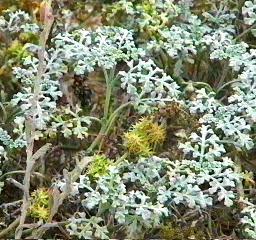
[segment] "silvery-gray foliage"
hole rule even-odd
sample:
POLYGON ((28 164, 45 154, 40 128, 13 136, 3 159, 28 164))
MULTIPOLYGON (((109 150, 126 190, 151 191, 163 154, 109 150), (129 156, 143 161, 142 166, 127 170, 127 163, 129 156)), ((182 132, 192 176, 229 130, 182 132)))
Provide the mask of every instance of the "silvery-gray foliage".
MULTIPOLYGON (((128 29, 135 29, 140 32, 144 32, 145 31, 149 33, 153 32, 157 32, 157 30, 163 28, 167 24, 180 15, 181 11, 181 7, 185 4, 174 4, 173 1, 165 0, 158 0, 148 1, 141 4, 140 2, 124 0, 119 0, 109 6, 108 3, 106 6, 110 8, 106 10, 111 12, 107 18, 109 22, 115 21, 115 15, 118 11, 122 10, 123 13, 128 15, 127 20, 121 23, 128 29), (151 11, 147 10, 151 9, 151 11)), ((118 21, 117 25, 121 24, 118 21)))
POLYGON ((255 239, 256 237, 256 209, 255 205, 251 204, 250 204, 241 211, 242 217, 240 220, 241 223, 243 228, 243 233, 245 237, 251 239, 255 239))
MULTIPOLYGON (((112 166, 108 175, 100 177, 96 183, 91 182, 88 177, 81 175, 79 182, 73 183, 72 187, 73 191, 72 195, 78 199, 81 197, 82 204, 87 211, 96 211, 107 219, 111 216, 116 220, 118 224, 125 226, 126 230, 130 237, 134 237, 144 229, 149 229, 163 223, 165 216, 171 216, 175 214, 172 207, 182 206, 194 209, 203 209, 223 201, 226 206, 231 206, 236 196, 232 190, 241 177, 234 170, 234 164, 229 158, 220 156, 224 153, 223 147, 216 143, 217 138, 204 136, 197 140, 198 144, 191 146, 187 146, 186 144, 182 147, 187 154, 190 151, 198 152, 198 145, 205 149, 202 161, 195 155, 193 160, 171 161, 158 157, 142 158, 136 163, 132 163, 124 162, 117 166, 112 166), (217 145, 213 151, 211 146, 217 145), (212 159, 207 159, 208 156, 212 156, 212 159), (205 141, 205 148, 203 145, 205 141)), ((78 229, 82 228, 79 221, 72 229, 78 229)), ((202 130, 203 134, 210 132, 207 127, 202 130)), ((66 182, 57 183, 62 189, 66 182)), ((79 231, 73 234, 79 236, 79 231)))
MULTIPOLYGON (((36 122, 35 122, 37 129, 41 130, 46 129, 47 122, 50 120, 52 114, 56 109, 56 102, 62 94, 59 88, 59 84, 58 80, 68 69, 63 65, 62 61, 59 57, 58 51, 52 49, 45 53, 45 70, 41 80, 40 81, 40 91, 36 108, 36 114, 34 111, 36 118, 36 122)), ((31 56, 25 58, 23 63, 23 67, 15 67, 13 72, 18 80, 22 82, 23 90, 14 95, 12 102, 15 105, 19 105, 23 113, 23 118, 19 118, 19 124, 24 124, 25 118, 26 116, 30 116, 33 103, 33 83, 37 77, 38 65, 38 58, 31 56)))
POLYGON ((224 31, 220 29, 215 30, 214 28, 214 30, 205 35, 202 40, 204 43, 210 47, 210 59, 215 59, 222 60, 228 57, 228 54, 226 53, 226 49, 230 48, 232 46, 233 42, 233 36, 230 32, 224 31))
POLYGON ((183 58, 188 56, 189 55, 195 55, 196 53, 196 48, 194 44, 193 40, 191 36, 191 33, 180 27, 173 25, 169 30, 160 32, 162 36, 166 39, 163 46, 167 51, 167 52, 172 58, 176 58, 180 57, 183 58))
POLYGON ((237 104, 239 108, 244 115, 245 118, 255 122, 256 118, 255 117, 256 111, 255 113, 256 93, 255 86, 256 66, 256 62, 255 57, 256 51, 253 49, 251 49, 243 54, 242 54, 235 58, 231 58, 230 61, 234 70, 238 71, 239 74, 237 78, 237 83, 233 83, 233 88, 235 92, 233 95, 229 97, 230 102, 237 104))
POLYGON ((72 136, 76 136, 79 139, 83 139, 87 137, 88 135, 88 128, 91 124, 91 118, 87 116, 83 116, 81 113, 82 109, 77 105, 76 104, 75 110, 71 110, 70 106, 65 108, 63 114, 60 110, 60 114, 57 110, 56 115, 51 118, 51 126, 49 126, 46 132, 50 135, 60 133, 62 133, 65 138, 68 138, 72 136))
POLYGON ((223 9, 219 9, 219 11, 207 12, 202 13, 203 16, 207 22, 210 26, 218 26, 218 28, 225 30, 233 31, 234 27, 233 23, 236 18, 236 14, 229 9, 228 11, 226 8, 221 8, 223 9))
MULTIPOLYGON (((86 198, 83 202, 84 206, 89 209, 93 209, 98 208, 107 214, 113 215, 119 224, 125 225, 127 229, 127 233, 134 234, 139 233, 141 228, 145 228, 158 226, 162 217, 168 215, 168 212, 166 207, 156 201, 156 189, 154 185, 147 190, 147 187, 143 190, 134 190, 128 187, 130 183, 136 185, 134 179, 129 178, 131 168, 127 171, 117 168, 111 168, 108 176, 104 176, 97 181, 97 188, 85 194, 86 198), (134 224, 136 220, 137 224, 134 224)), ((145 172, 138 172, 146 178, 146 185, 149 181, 152 185, 154 181, 161 178, 157 175, 149 177, 146 175, 148 168, 146 163, 143 169, 143 162, 142 165, 139 169, 145 172)), ((137 181, 144 181, 140 177, 137 181)), ((135 171, 136 171, 136 166, 132 166, 135 171)), ((136 173, 134 173, 134 177, 136 177, 136 173)), ((127 165, 122 168, 128 167, 127 165)))
POLYGON ((244 5, 242 9, 242 13, 244 16, 244 22, 249 25, 253 25, 256 21, 256 1, 254 0, 250 1, 245 1, 244 5))
MULTIPOLYGON (((228 97, 228 102, 224 104, 217 100, 214 92, 206 93, 205 89, 198 90, 196 98, 188 103, 191 113, 198 114, 201 116, 200 121, 203 124, 209 124, 208 127, 218 133, 217 143, 222 145, 231 144, 239 149, 243 148, 250 149, 255 146, 250 136, 251 128, 255 122, 255 99, 256 95, 255 88, 255 49, 248 49, 248 45, 244 42, 236 43, 230 33, 221 30, 216 32, 216 34, 205 35, 205 42, 210 46, 211 52, 210 58, 218 60, 228 60, 230 66, 234 72, 238 74, 232 85, 233 90, 232 94, 228 97)), ((244 216, 241 221, 244 225, 244 231, 243 235, 252 239, 255 239, 255 208, 249 207, 243 211, 244 216)), ((213 182, 215 187, 211 188, 210 193, 220 189, 217 199, 224 199, 225 205, 231 205, 234 198, 234 193, 229 189, 224 190, 218 186, 218 180, 213 182)), ((196 150, 193 149, 193 140, 198 139, 198 135, 191 136, 191 141, 181 146, 185 152, 200 157, 202 147, 196 144, 196 150)), ((230 179, 221 180, 222 183, 227 182, 226 186, 235 186, 235 182, 239 180, 234 174, 230 179)), ((230 171, 233 172, 231 166, 224 175, 228 176, 230 171)), ((253 7, 248 1, 245 5, 253 7)), ((223 165, 220 169, 225 172, 223 165)), ((227 164, 227 159, 222 162, 227 164)), ((216 161, 211 161, 211 163, 216 163, 216 161)), ((214 146, 211 151, 212 151, 216 148, 214 146)), ((190 166, 193 163, 189 161, 190 166)))
MULTIPOLYGON (((164 159, 155 157, 148 159, 143 159, 136 164, 131 164, 126 162, 117 167, 110 167, 110 172, 108 176, 103 176, 97 180, 96 186, 86 177, 81 175, 79 183, 74 183, 74 193, 78 198, 83 191, 85 198, 81 201, 84 208, 91 211, 98 209, 102 216, 103 216, 107 219, 112 216, 117 221, 118 225, 125 226, 128 236, 132 238, 139 235, 142 229, 147 229, 158 226, 161 222, 163 217, 168 215, 168 209, 164 205, 157 201, 158 189, 160 186, 166 183, 166 163, 164 159), (135 186, 140 186, 140 190, 134 190, 135 186)), ((64 186, 62 182, 60 186, 64 186)))
POLYGON ((188 7, 188 8, 193 6, 194 4, 194 0, 179 0, 178 3, 180 6, 188 7))
POLYGON ((254 145, 252 140, 250 137, 251 125, 251 121, 244 116, 246 109, 251 107, 245 104, 243 109, 241 102, 237 104, 233 98, 234 102, 232 102, 228 105, 223 105, 218 101, 214 97, 214 93, 205 94, 205 90, 200 90, 195 100, 189 103, 191 113, 197 113, 201 114, 200 122, 204 124, 209 124, 215 131, 220 129, 222 134, 219 134, 219 142, 223 141, 224 143, 231 144, 240 149, 240 148, 251 149, 254 145))
MULTIPOLYGON (((232 144, 236 147, 250 149, 253 145, 249 135, 251 125, 250 119, 243 116, 249 107, 253 109, 251 105, 245 109, 241 109, 241 93, 247 94, 247 90, 252 90, 243 84, 238 87, 234 87, 235 93, 229 97, 229 103, 225 105, 217 99, 214 92, 208 93, 203 88, 197 91, 197 97, 188 104, 192 113, 200 115, 201 126, 199 133, 192 133, 188 142, 180 144, 180 148, 184 150, 185 160, 171 162, 155 157, 146 160, 142 160, 135 164, 124 165, 112 168, 109 175, 101 177, 97 182, 96 188, 86 177, 82 176, 79 183, 73 183, 74 196, 79 195, 82 189, 86 189, 85 198, 82 202, 84 207, 91 211, 99 209, 101 213, 113 215, 118 223, 126 226, 127 231, 132 235, 138 233, 141 229, 156 226, 161 222, 164 216, 173 214, 170 206, 183 206, 193 208, 206 208, 222 201, 228 207, 232 205, 236 195, 233 190, 241 177, 236 173, 233 161, 226 156, 225 144, 232 144), (132 184, 139 185, 139 190, 126 188, 132 184), (151 163, 146 167, 145 162, 151 163)), ((126 89, 131 98, 138 106, 144 103, 143 110, 156 101, 162 104, 167 100, 176 100, 180 93, 178 85, 150 60, 145 61, 140 59, 126 62, 130 70, 119 72, 121 86, 126 89)), ((194 46, 207 43, 212 51, 210 58, 230 61, 230 67, 234 66, 234 71, 246 70, 246 62, 240 63, 243 56, 247 54, 248 47, 245 43, 235 44, 231 33, 220 30, 207 35, 208 28, 204 28, 198 36, 198 40, 204 35, 202 42, 188 41, 192 43, 192 48, 186 53, 193 53, 194 46)), ((187 37, 191 38, 193 34, 189 33, 187 37)), ((195 27, 200 27, 200 21, 195 27)), ((248 66, 251 70, 250 64, 248 60, 248 66)), ((97 65, 93 62, 92 66, 97 65)))
POLYGON ((25 24, 24 24, 20 26, 21 30, 25 33, 31 33, 35 34, 39 32, 40 29, 38 25, 34 23, 27 23, 25 24))
MULTIPOLYGON (((214 129, 221 129, 224 136, 223 140, 231 142, 238 148, 243 148, 250 149, 254 146, 250 135, 251 126, 255 121, 255 86, 254 88, 255 82, 254 78, 255 74, 255 54, 253 49, 248 50, 248 46, 245 42, 235 43, 233 37, 229 34, 225 32, 220 32, 217 34, 223 34, 219 41, 214 40, 212 42, 208 39, 207 41, 212 51, 210 58, 220 60, 228 60, 230 66, 234 72, 238 74, 232 86, 233 88, 233 93, 228 98, 228 104, 223 104, 215 99, 216 98, 215 93, 206 93, 204 89, 198 90, 196 98, 188 104, 192 113, 200 113, 202 117, 199 121, 211 124, 214 129)), ((215 35, 210 35, 212 39, 215 35)))
MULTIPOLYGON (((241 176, 236 172, 234 162, 227 155, 229 144, 241 150, 248 150, 254 147, 250 134, 256 120, 256 51, 243 42, 239 42, 234 37, 233 14, 221 13, 219 18, 212 14, 204 14, 208 24, 203 23, 199 18, 189 12, 189 3, 174 9, 187 12, 188 16, 183 18, 182 23, 173 24, 170 29, 160 29, 159 33, 162 38, 160 42, 152 41, 148 44, 148 48, 164 49, 171 58, 193 63, 193 59, 201 50, 209 51, 209 58, 213 61, 227 61, 235 78, 232 85, 232 92, 225 103, 217 98, 217 94, 204 88, 197 90, 194 99, 187 100, 187 105, 191 113, 200 117, 199 121, 201 127, 190 135, 185 143, 180 143, 179 147, 184 151, 184 159, 176 161, 155 157, 140 160, 132 163, 124 162, 117 166, 110 167, 110 173, 94 182, 84 175, 80 176, 79 182, 72 183, 72 196, 81 204, 79 212, 69 219, 67 227, 69 233, 81 239, 94 238, 110 238, 106 223, 110 216, 118 225, 124 226, 130 238, 136 236, 143 230, 159 226, 165 218, 174 215, 172 207, 203 209, 220 202, 229 208, 237 197, 234 189, 241 180, 241 176), (89 216, 88 212, 96 213, 96 216, 89 216)), ((151 60, 145 57, 145 52, 135 45, 132 32, 126 29, 114 27, 104 27, 91 31, 82 29, 67 33, 59 34, 53 41, 54 47, 45 51, 45 71, 41 80, 39 97, 36 106, 36 126, 38 130, 36 139, 41 136, 42 131, 61 131, 65 137, 76 135, 79 139, 87 136, 87 131, 91 121, 89 117, 80 116, 80 109, 73 110, 67 109, 66 114, 72 116, 68 120, 60 116, 52 117, 56 112, 56 102, 61 95, 58 81, 66 72, 74 70, 76 74, 83 75, 100 68, 113 71, 118 63, 125 63, 128 70, 119 72, 118 76, 122 87, 129 95, 131 101, 143 114, 152 107, 164 106, 166 102, 178 101, 181 95, 182 88, 151 60)), ((13 97, 12 103, 21 107, 22 115, 15 118, 16 127, 13 132, 19 136, 14 141, 5 129, 0 128, 0 157, 5 157, 8 149, 25 146, 24 120, 32 114, 33 83, 37 76, 38 66, 38 59, 35 54, 40 47, 30 44, 24 46, 33 53, 24 59, 23 65, 13 69, 13 73, 23 86, 22 90, 13 97)), ((29 24, 29 16, 21 11, 9 14, 7 18, 0 17, 0 30, 15 33, 22 31, 34 33, 38 31, 38 25, 29 24)), ((255 233, 256 212, 254 207, 248 207, 243 210, 242 222, 246 237, 256 238, 255 233)), ((255 1, 246 1, 243 10, 246 25, 255 25, 255 1)), ((66 183, 62 181, 57 183, 62 191, 66 183)), ((168 1, 157 1, 160 9, 168 1)), ((147 16, 141 26, 148 24, 147 16)))
MULTIPOLYGON (((20 32, 23 28, 28 29, 29 25, 28 24, 29 21, 31 21, 29 14, 23 11, 19 10, 15 12, 8 11, 7 13, 6 11, 6 16, 0 16, 0 30, 4 32, 15 33, 20 32)), ((33 25, 29 26, 34 29, 32 30, 39 29, 33 25)))
POLYGON ((121 83, 121 87, 126 90, 130 97, 130 98, 139 109, 141 113, 142 112, 148 111, 150 106, 164 106, 166 102, 171 102, 177 100, 179 96, 180 92, 179 87, 176 82, 161 69, 155 65, 155 63, 150 59, 146 61, 140 59, 138 62, 132 61, 127 63, 129 70, 127 71, 121 71, 119 72, 121 83))
POLYGON ((95 31, 88 31, 84 29, 77 30, 71 33, 59 34, 55 39, 56 48, 62 53, 62 57, 68 64, 73 63, 75 73, 81 75, 90 72, 94 71, 98 67, 107 70, 112 69, 120 62, 125 62, 132 59, 138 59, 139 55, 143 55, 142 49, 138 49, 135 45, 131 31, 122 28, 112 27, 104 27, 96 29, 95 31))
POLYGON ((25 119, 30 117, 35 114, 35 123, 37 131, 36 132, 35 139, 37 139, 43 135, 40 131, 47 129, 47 125, 56 109, 56 102, 63 93, 59 90, 59 78, 67 71, 67 67, 63 63, 61 57, 60 59, 58 50, 50 49, 44 52, 44 61, 45 69, 42 76, 42 80, 40 78, 39 95, 36 103, 34 103, 34 82, 37 77, 38 67, 38 62, 37 53, 39 49, 39 46, 31 44, 27 44, 23 47, 30 51, 30 55, 24 58, 21 65, 13 68, 13 73, 16 79, 22 84, 22 90, 13 95, 11 102, 14 106, 19 106, 22 112, 23 113, 15 117, 14 122, 15 126, 11 135, 15 134, 16 139, 11 141, 8 145, 8 149, 15 148, 21 148, 26 145, 25 134, 25 119), (34 112, 34 106, 36 110, 34 112))
POLYGON ((188 171, 188 176, 195 179, 191 182, 196 182, 199 186, 207 182, 211 186, 207 191, 209 195, 207 196, 210 198, 217 194, 218 201, 224 200, 224 204, 227 206, 231 206, 233 204, 233 200, 235 196, 231 188, 236 186, 236 183, 240 181, 239 176, 235 171, 235 166, 231 159, 225 157, 226 150, 225 149, 219 138, 213 131, 209 125, 203 125, 200 129, 200 134, 193 132, 190 137, 190 141, 183 143, 181 143, 179 147, 181 148, 187 157, 191 156, 193 160, 191 161, 185 160, 180 163, 184 171, 188 171), (189 171, 190 168, 199 172, 194 176, 189 171))
POLYGON ((218 107, 222 106, 220 102, 215 98, 215 94, 214 92, 210 92, 208 93, 205 88, 203 88, 195 91, 196 95, 196 96, 193 100, 188 103, 190 112, 194 114, 202 115, 207 113, 210 114, 214 113, 218 108, 218 107))
POLYGON ((179 16, 181 12, 180 6, 177 4, 173 4, 173 1, 165 0, 155 0, 148 3, 152 5, 153 13, 146 11, 144 7, 139 4, 138 3, 133 11, 136 23, 138 24, 140 29, 147 29, 150 27, 149 26, 156 30, 164 26, 165 24, 179 16))
POLYGON ((12 141, 11 137, 4 129, 0 128, 0 140, 2 144, 6 146, 10 145, 12 141))
POLYGON ((209 39, 209 35, 204 37, 206 38, 205 39, 206 43, 210 45, 211 52, 210 57, 211 59, 224 60, 228 60, 236 58, 240 55, 245 53, 247 49, 248 45, 247 44, 243 42, 235 44, 233 41, 232 37, 226 33, 225 34, 226 36, 221 37, 220 34, 217 38, 213 38, 216 36, 211 35, 211 39, 209 39))
MULTIPOLYGON (((29 57, 26 58, 28 59, 24 59, 24 68, 20 67, 16 67, 12 70, 17 79, 21 81, 24 85, 22 91, 17 93, 12 99, 12 103, 16 106, 18 103, 23 102, 21 105, 22 110, 26 110, 30 107, 29 102, 33 96, 31 86, 36 75, 37 71, 37 59, 29 57)), ((36 33, 39 31, 39 27, 37 24, 33 23, 28 13, 20 10, 14 12, 6 11, 4 16, 0 16, 0 30, 4 33, 12 34, 17 33, 25 32, 26 33, 36 33)), ((9 135, 9 141, 7 145, 5 141, 2 142, 6 149, 21 148, 25 146, 26 144, 24 132, 24 116, 17 116, 14 121, 17 127, 13 132, 17 134, 17 138, 14 141, 9 135)), ((50 106, 48 97, 41 101, 46 105, 48 104, 47 108, 50 106)), ((55 91, 55 89, 49 89, 47 94, 55 91)), ((6 157, 6 151, 1 151, 6 157)), ((42 109, 40 105, 38 105, 38 109, 42 109)), ((24 45, 24 49, 28 48, 24 45)), ((30 44, 27 45, 30 46, 30 44)), ((55 61, 55 59, 52 60, 55 61)))
MULTIPOLYGON (((4 182, 0 182, 0 194, 2 190, 2 189, 4 185, 4 182)), ((0 170, 0 175, 1 177, 2 173, 0 170)), ((1 150, 0 149, 0 151, 1 151, 1 150)))
POLYGON ((202 42, 203 37, 206 33, 210 31, 210 29, 207 25, 203 25, 200 19, 196 15, 191 15, 187 21, 189 22, 178 25, 174 25, 169 29, 159 30, 160 35, 162 40, 158 41, 153 41, 149 42, 147 47, 151 50, 153 49, 157 50, 161 49, 165 50, 170 57, 174 59, 180 59, 185 60, 192 63, 194 62, 194 58, 198 51, 204 46, 202 46, 203 40, 202 42))
MULTIPOLYGON (((234 107, 238 106, 238 112, 240 112, 243 117, 252 124, 255 123, 256 119, 256 107, 255 109, 256 103, 256 95, 255 90, 251 88, 251 89, 252 90, 247 92, 240 89, 242 88, 236 87, 233 89, 235 90, 235 94, 229 97, 229 101, 234 104, 234 107)), ((247 88, 248 86, 247 84, 243 84, 243 81, 240 86, 240 87, 244 87, 247 88)))
POLYGON ((180 165, 179 170, 180 171, 186 174, 191 174, 190 178, 194 179, 194 184, 198 185, 203 193, 205 198, 207 197, 210 202, 206 205, 212 205, 216 203, 216 201, 224 201, 224 205, 229 206, 233 205, 232 199, 236 197, 235 196, 232 190, 236 185, 236 184, 239 179, 239 175, 234 172, 234 164, 231 159, 226 157, 222 157, 217 160, 200 162, 193 160, 183 160, 180 165), (209 185, 208 189, 205 189, 205 185, 203 185, 207 183, 209 185), (193 177, 194 173, 197 173, 193 177))
POLYGON ((67 230, 71 236, 75 236, 79 238, 80 239, 93 239, 94 237, 98 239, 109 239, 108 235, 108 231, 106 226, 102 226, 103 219, 99 217, 95 217, 87 218, 86 217, 85 213, 79 213, 81 212, 74 214, 74 216, 68 220, 71 221, 66 226, 67 230))
POLYGON ((1 145, 2 145, 4 146, 0 146, 0 157, 4 156, 6 159, 6 149, 7 147, 12 141, 11 137, 4 129, 0 128, 0 137, 1 145))
POLYGON ((220 157, 226 152, 224 146, 220 143, 220 139, 219 138, 213 131, 209 125, 202 125, 202 126, 199 130, 200 134, 198 134, 193 132, 190 136, 190 141, 187 142, 183 144, 181 142, 180 147, 181 148, 182 148, 185 154, 192 153, 192 157, 195 159, 199 160, 199 162, 208 161, 212 161, 217 158, 220 157))
POLYGON ((14 141, 5 129, 0 128, 0 160, 2 156, 3 157, 6 159, 7 159, 7 154, 8 150, 10 150, 16 148, 18 149, 24 147, 26 144, 25 139, 24 141, 23 136, 22 134, 18 136, 14 141))

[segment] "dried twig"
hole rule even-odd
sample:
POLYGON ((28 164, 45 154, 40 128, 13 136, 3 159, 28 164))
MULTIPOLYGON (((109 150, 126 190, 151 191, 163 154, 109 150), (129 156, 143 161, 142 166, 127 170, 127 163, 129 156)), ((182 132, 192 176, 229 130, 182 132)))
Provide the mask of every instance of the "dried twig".
MULTIPOLYGON (((9 175, 22 174, 26 173, 25 172, 24 170, 16 170, 18 171, 14 171, 8 172, 4 174, 0 177, 0 179, 2 179, 9 175)), ((38 172, 35 172, 31 173, 41 178, 42 179, 46 178, 45 177, 45 176, 38 172)))
POLYGON ((54 19, 52 14, 51 1, 44 1, 41 5, 41 18, 44 25, 44 29, 40 35, 40 39, 39 42, 40 48, 38 52, 39 63, 38 64, 38 70, 36 78, 34 82, 32 105, 31 110, 32 116, 28 117, 25 124, 27 144, 26 154, 27 152, 26 167, 25 174, 23 183, 24 187, 23 203, 21 211, 20 221, 19 225, 16 230, 15 235, 15 239, 20 239, 22 235, 23 227, 27 213, 30 203, 29 199, 30 179, 31 175, 35 162, 41 155, 45 153, 45 148, 46 150, 50 145, 43 146, 40 151, 38 151, 34 154, 33 154, 35 138, 36 124, 35 126, 36 118, 37 106, 41 90, 41 85, 42 77, 45 71, 44 58, 46 46, 46 42, 48 38, 54 19))
POLYGON ((0 232, 0 239, 1 239, 14 229, 19 223, 20 221, 20 217, 17 218, 17 219, 10 224, 7 228, 0 232))
POLYGON ((18 188, 22 190, 23 191, 25 191, 25 189, 23 185, 14 179, 12 178, 8 178, 7 181, 11 183, 17 187, 18 188))
POLYGON ((50 217, 48 219, 47 223, 46 223, 34 231, 33 231, 31 236, 29 238, 35 239, 42 238, 43 234, 50 228, 56 225, 53 224, 55 223, 51 223, 53 218, 58 211, 59 208, 67 197, 68 197, 72 189, 71 188, 71 184, 77 180, 86 166, 92 161, 93 157, 85 157, 76 163, 76 167, 73 171, 69 172, 65 169, 64 169, 63 173, 66 183, 64 191, 61 194, 56 186, 53 190, 53 205, 51 209, 50 217))

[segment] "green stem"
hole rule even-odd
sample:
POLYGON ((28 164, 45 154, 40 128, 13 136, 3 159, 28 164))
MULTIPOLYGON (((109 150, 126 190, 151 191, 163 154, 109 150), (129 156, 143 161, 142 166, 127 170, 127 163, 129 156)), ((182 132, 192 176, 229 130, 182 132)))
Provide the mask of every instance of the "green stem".
POLYGON ((95 117, 90 117, 92 116, 88 117, 90 120, 93 120, 101 124, 102 124, 101 120, 95 117))
POLYGON ((124 160, 128 157, 128 153, 124 153, 121 157, 117 159, 117 161, 113 164, 116 166, 123 162, 123 160, 124 160))
POLYGON ((219 81, 216 85, 217 85, 217 89, 218 88, 223 85, 224 82, 228 74, 229 70, 229 64, 227 61, 224 65, 224 67, 223 72, 219 81))
POLYGON ((227 86, 233 83, 240 82, 240 80, 235 80, 228 82, 224 84, 218 88, 217 93, 219 92, 227 86))
POLYGON ((211 92, 213 91, 212 87, 207 83, 203 82, 193 82, 193 86, 203 86, 211 92))
MULTIPOLYGON (((237 184, 237 192, 239 200, 240 200, 244 199, 244 195, 245 195, 243 186, 242 181, 238 181, 237 184)), ((241 161, 237 155, 235 155, 235 160, 236 166, 235 171, 239 174, 240 174, 242 170, 241 161)))
POLYGON ((104 109, 104 119, 107 119, 109 111, 110 101, 111 99, 112 87, 111 85, 112 79, 110 79, 108 74, 106 70, 105 69, 103 70, 106 82, 106 95, 104 109))
POLYGON ((91 144, 87 150, 88 153, 91 153, 94 148, 98 145, 102 138, 105 131, 106 126, 104 125, 103 124, 97 136, 91 144))
MULTIPOLYGON (((8 172, 4 174, 0 177, 0 179, 2 179, 9 175, 21 174, 25 174, 25 171, 23 170, 16 170, 18 171, 14 171, 8 172)), ((45 176, 38 172, 33 172, 32 174, 39 176, 37 177, 45 178, 45 176)))
POLYGON ((185 79, 179 78, 178 79, 178 83, 181 85, 183 85, 188 86, 186 85, 191 84, 195 87, 203 87, 210 91, 211 93, 213 90, 213 89, 208 83, 204 82, 200 82, 188 81, 183 80, 185 79))
POLYGON ((239 40, 240 39, 254 28, 256 27, 256 24, 254 24, 251 26, 243 32, 236 37, 235 40, 239 40))
POLYGON ((101 128, 97 136, 94 140, 90 146, 87 150, 89 152, 91 152, 99 143, 103 137, 106 129, 107 127, 107 121, 109 113, 110 103, 112 91, 112 86, 115 79, 114 75, 115 73, 115 68, 111 69, 109 74, 106 69, 103 69, 103 71, 106 83, 106 94, 104 108, 104 115, 100 122, 101 122, 101 128))
POLYGON ((121 111, 132 103, 133 102, 128 102, 122 105, 113 112, 110 117, 107 123, 107 127, 105 133, 105 135, 109 134, 110 131, 116 119, 121 111))
POLYGON ((87 152, 91 153, 93 149, 99 144, 100 144, 103 138, 103 136, 107 135, 111 129, 118 115, 123 109, 133 103, 131 102, 127 102, 118 107, 110 116, 107 122, 104 124, 102 126, 99 133, 95 139, 87 150, 87 152))
POLYGON ((0 102, 0 107, 2 111, 3 115, 3 121, 6 121, 7 117, 7 113, 4 106, 2 102, 0 102))

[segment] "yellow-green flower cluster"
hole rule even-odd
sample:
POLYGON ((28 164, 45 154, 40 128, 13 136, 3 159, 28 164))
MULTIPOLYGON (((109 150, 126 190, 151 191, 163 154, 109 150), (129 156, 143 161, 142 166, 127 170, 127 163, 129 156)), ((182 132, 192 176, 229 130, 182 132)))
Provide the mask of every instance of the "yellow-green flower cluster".
POLYGON ((29 212, 31 217, 34 218, 46 221, 49 218, 50 214, 50 201, 51 197, 50 193, 47 189, 43 188, 40 188, 32 193, 31 195, 32 199, 32 203, 29 212))
POLYGON ((105 156, 103 155, 96 155, 94 158, 94 159, 90 165, 89 164, 88 171, 88 175, 93 179, 98 179, 99 177, 107 175, 109 172, 109 167, 113 164, 111 160, 105 156))
POLYGON ((154 123, 152 118, 142 118, 139 122, 132 127, 132 130, 125 134, 124 137, 125 145, 129 153, 142 156, 152 156, 157 145, 163 144, 164 141, 166 136, 166 130, 161 126, 156 123, 154 123))

